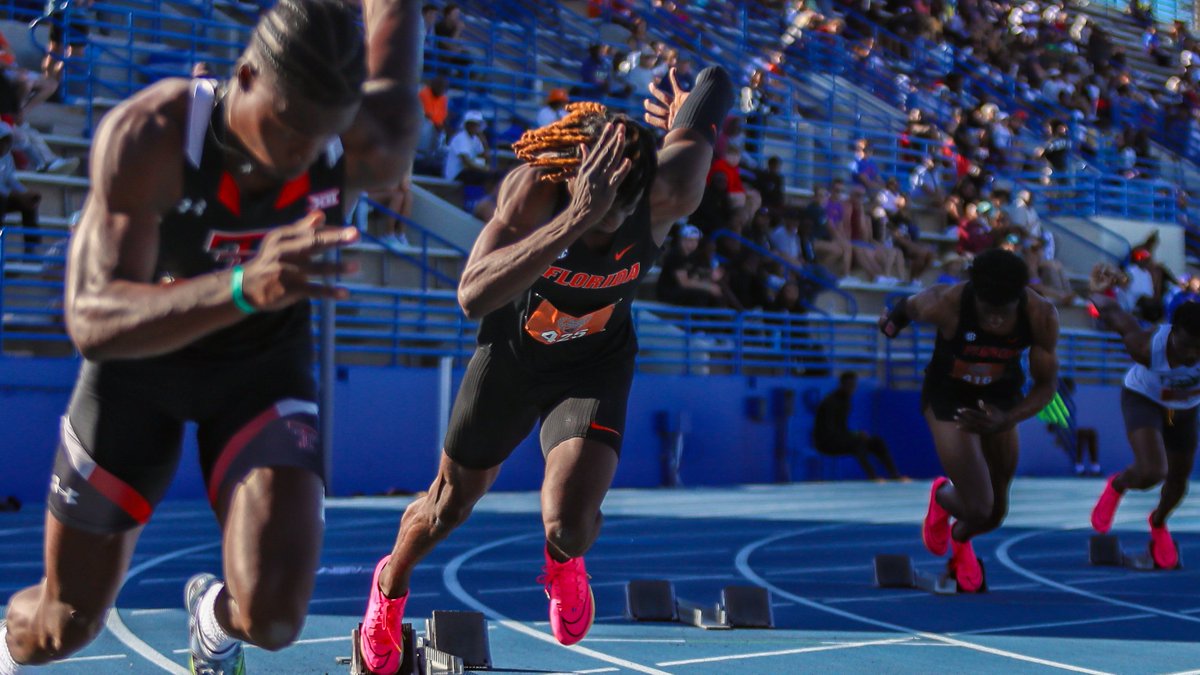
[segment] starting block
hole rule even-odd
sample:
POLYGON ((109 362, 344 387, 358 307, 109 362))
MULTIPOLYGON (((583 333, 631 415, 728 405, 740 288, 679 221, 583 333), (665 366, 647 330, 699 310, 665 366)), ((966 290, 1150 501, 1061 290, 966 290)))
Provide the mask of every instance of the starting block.
POLYGON ((881 554, 874 557, 874 569, 875 585, 881 588, 912 588, 940 595, 956 594, 958 590, 957 581, 948 573, 937 575, 915 569, 910 556, 895 554, 881 554))
MULTIPOLYGON (((1088 556, 1089 564, 1097 566, 1116 566, 1139 571, 1150 571, 1164 569, 1157 566, 1149 550, 1139 553, 1131 554, 1123 550, 1117 536, 1109 534, 1098 534, 1090 536, 1088 556)), ((1177 541, 1175 544, 1179 557, 1179 563, 1175 569, 1182 568, 1182 552, 1177 541)))
POLYGON ((685 623, 708 630, 725 630, 733 628, 772 628, 774 624, 770 596, 766 589, 755 586, 727 586, 722 590, 720 600, 711 606, 677 598, 672 581, 666 580, 635 580, 626 584, 626 614, 630 619, 638 621, 657 621, 685 623))
MULTIPOLYGON (((487 624, 481 613, 468 611, 435 611, 426 623, 426 638, 416 637, 411 623, 403 624, 402 631, 404 652, 400 668, 394 675, 461 674, 468 670, 488 669, 492 666, 487 624)), ((360 650, 361 623, 352 633, 352 656, 337 658, 338 665, 347 665, 351 675, 377 675, 366 669, 360 650)))

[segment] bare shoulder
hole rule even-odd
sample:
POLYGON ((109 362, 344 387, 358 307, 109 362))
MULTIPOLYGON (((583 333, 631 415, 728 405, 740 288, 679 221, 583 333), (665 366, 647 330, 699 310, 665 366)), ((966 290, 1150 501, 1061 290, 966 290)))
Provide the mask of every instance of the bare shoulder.
POLYGON ((1056 306, 1050 301, 1031 289, 1027 288, 1026 293, 1028 312, 1034 335, 1035 342, 1049 341, 1051 344, 1057 341, 1059 334, 1059 319, 1056 306))
POLYGON ((104 196, 119 198, 123 194, 133 198, 173 203, 182 184, 183 140, 190 97, 190 80, 169 79, 158 82, 126 100, 105 115, 98 126, 89 170, 94 190, 104 196))
POLYGON ((498 196, 496 212, 492 221, 500 221, 510 227, 535 227, 545 223, 555 216, 562 188, 559 184, 541 180, 542 172, 527 165, 520 165, 508 173, 504 179, 498 196))

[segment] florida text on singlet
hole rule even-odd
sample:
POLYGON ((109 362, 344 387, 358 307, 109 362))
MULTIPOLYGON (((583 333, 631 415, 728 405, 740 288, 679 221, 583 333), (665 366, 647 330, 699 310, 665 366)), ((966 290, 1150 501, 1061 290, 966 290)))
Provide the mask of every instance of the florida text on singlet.
MULTIPOLYGON (((558 370, 589 367, 615 359, 633 357, 637 351, 637 343, 632 324, 630 307, 639 285, 659 256, 660 248, 654 241, 650 218, 648 193, 647 189, 634 212, 615 233, 612 242, 605 250, 595 251, 578 239, 541 273, 532 286, 512 301, 482 318, 478 338, 480 344, 506 345, 524 365, 536 370, 558 370)), ((568 204, 563 187, 556 214, 568 204)))
POLYGON ((1158 327, 1152 338, 1151 347, 1151 362, 1149 367, 1136 363, 1127 371, 1123 386, 1167 408, 1179 410, 1195 408, 1200 404, 1200 362, 1194 365, 1173 367, 1169 364, 1167 356, 1167 347, 1171 330, 1171 325, 1163 325, 1158 327))
POLYGON ((1025 379, 1022 363, 1023 352, 1033 344, 1031 323, 1029 319, 1027 294, 1022 293, 1018 302, 1016 326, 1012 333, 1006 336, 993 335, 982 330, 977 316, 973 286, 968 281, 962 290, 957 331, 951 339, 945 339, 938 330, 933 356, 925 372, 925 390, 927 398, 956 401, 973 407, 979 399, 1002 407, 1014 404, 1021 397, 1025 379))
MULTIPOLYGON (((261 195, 243 195, 226 167, 221 139, 228 138, 224 128, 224 106, 213 80, 193 80, 185 137, 183 196, 178 205, 162 218, 156 277, 161 282, 192 277, 244 263, 255 255, 264 236, 272 229, 295 222, 313 210, 324 210, 329 225, 339 225, 343 219, 344 160, 340 141, 336 138, 303 175, 261 195)), ((173 356, 230 359, 293 347, 306 352, 311 349, 310 305, 300 301, 283 310, 250 315, 234 325, 215 332, 176 352, 173 356)))

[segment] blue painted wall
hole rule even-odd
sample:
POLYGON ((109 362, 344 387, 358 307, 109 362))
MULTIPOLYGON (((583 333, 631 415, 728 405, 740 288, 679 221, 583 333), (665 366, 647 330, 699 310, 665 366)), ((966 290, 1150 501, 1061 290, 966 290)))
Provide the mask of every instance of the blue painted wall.
MULTIPOLYGON (((774 430, 770 416, 773 389, 796 390, 795 414, 788 420, 793 480, 862 478, 861 471, 852 459, 824 460, 808 449, 812 418, 803 401, 803 391, 814 387, 822 395, 835 385, 833 378, 820 379, 639 374, 634 381, 623 456, 615 483, 621 486, 660 486, 660 441, 655 422, 656 412, 689 413, 691 430, 686 436, 681 475, 685 486, 775 481, 774 430), (747 416, 747 399, 764 397, 767 419, 757 422, 747 416)), ((437 466, 437 374, 435 370, 343 367, 337 386, 336 439, 333 484, 335 494, 378 493, 391 489, 417 491, 427 487, 437 466)), ((0 458, 0 495, 14 494, 30 502, 44 496, 57 438, 57 420, 66 407, 77 366, 73 361, 0 359, 0 458)), ((861 382, 850 425, 879 434, 889 443, 901 471, 916 478, 935 475, 939 469, 928 431, 920 416, 918 392, 880 389, 871 381, 861 382)), ((1114 387, 1081 386, 1076 396, 1082 425, 1098 428, 1102 463, 1107 471, 1123 466, 1130 458, 1114 387)), ((1070 464, 1041 424, 1029 422, 1022 425, 1021 475, 1068 475, 1070 464)), ((502 490, 537 489, 542 478, 542 460, 535 433, 511 455, 495 487, 502 490)), ((190 428, 184 457, 169 497, 201 498, 203 494, 190 428)))

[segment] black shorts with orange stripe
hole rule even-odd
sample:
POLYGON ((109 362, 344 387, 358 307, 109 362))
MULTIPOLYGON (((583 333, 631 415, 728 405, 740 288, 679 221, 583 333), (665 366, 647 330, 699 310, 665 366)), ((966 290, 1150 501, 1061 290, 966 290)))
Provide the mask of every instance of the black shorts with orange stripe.
POLYGON ((521 364, 506 345, 485 343, 478 346, 469 363, 453 407, 444 449, 449 457, 465 467, 480 470, 495 467, 502 463, 532 430, 540 418, 541 424, 539 438, 542 451, 545 456, 563 442, 575 438, 595 440, 620 453, 625 427, 627 404, 634 371, 633 356, 611 363, 556 373, 536 372, 521 364))
POLYGON ((186 362, 170 358, 96 363, 84 361, 67 412, 60 421, 60 440, 48 497, 48 508, 58 520, 70 526, 97 533, 121 532, 145 524, 169 487, 180 460, 185 422, 195 421, 201 468, 210 502, 215 506, 254 468, 287 466, 305 469, 323 477, 325 463, 317 429, 317 409, 310 354, 290 353, 225 362, 186 362))

